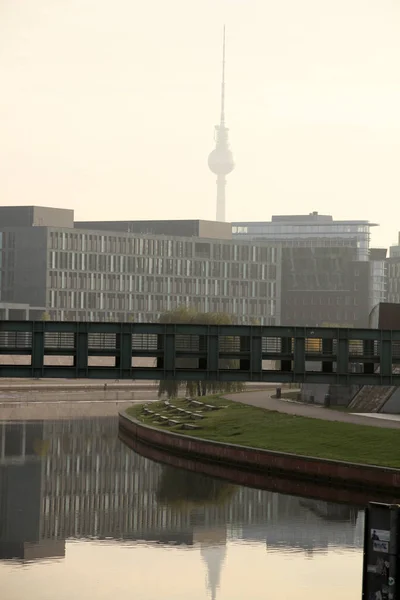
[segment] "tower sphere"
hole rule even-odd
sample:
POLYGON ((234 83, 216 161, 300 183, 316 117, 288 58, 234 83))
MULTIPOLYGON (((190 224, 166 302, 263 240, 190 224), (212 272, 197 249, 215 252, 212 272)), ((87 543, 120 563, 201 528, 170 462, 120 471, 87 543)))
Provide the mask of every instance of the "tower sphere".
POLYGON ((220 148, 216 147, 210 154, 208 158, 208 165, 210 169, 214 174, 219 175, 226 175, 232 172, 235 166, 232 153, 228 148, 220 148))

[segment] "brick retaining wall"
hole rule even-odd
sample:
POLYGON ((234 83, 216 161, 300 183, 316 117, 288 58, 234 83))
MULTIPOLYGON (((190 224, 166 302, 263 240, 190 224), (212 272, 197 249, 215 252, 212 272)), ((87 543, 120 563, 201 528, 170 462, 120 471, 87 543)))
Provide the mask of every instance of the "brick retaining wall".
POLYGON ((119 433, 119 439, 135 452, 148 459, 165 465, 224 480, 236 485, 264 490, 282 494, 314 499, 327 502, 343 503, 359 507, 365 507, 370 501, 396 504, 400 504, 400 490, 381 490, 366 488, 351 488, 332 482, 321 482, 289 477, 268 472, 263 472, 246 469, 241 469, 236 466, 190 458, 189 456, 174 454, 167 450, 148 445, 121 429, 119 433))
POLYGON ((377 490, 389 490, 400 489, 400 469, 395 469, 306 457, 296 455, 216 442, 179 434, 146 425, 131 417, 125 412, 120 412, 119 417, 120 429, 131 436, 151 446, 164 449, 173 453, 223 464, 246 469, 250 471, 258 471, 280 474, 296 478, 335 484, 341 484, 346 487, 371 488, 377 490))

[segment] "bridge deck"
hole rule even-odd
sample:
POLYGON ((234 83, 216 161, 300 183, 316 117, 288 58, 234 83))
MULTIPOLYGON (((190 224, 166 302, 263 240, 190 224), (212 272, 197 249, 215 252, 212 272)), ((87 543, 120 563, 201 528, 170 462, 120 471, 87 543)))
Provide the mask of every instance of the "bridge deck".
POLYGON ((171 380, 246 381, 263 382, 296 382, 344 384, 400 385, 400 331, 363 329, 290 327, 263 327, 259 326, 119 323, 29 321, 0 321, 0 355, 19 357, 18 364, 0 364, 0 377, 171 380), (94 357, 108 357, 108 366, 96 366, 94 357), (48 357, 63 357, 64 366, 57 365, 48 357), (143 359, 149 360, 155 366, 143 367, 143 359))

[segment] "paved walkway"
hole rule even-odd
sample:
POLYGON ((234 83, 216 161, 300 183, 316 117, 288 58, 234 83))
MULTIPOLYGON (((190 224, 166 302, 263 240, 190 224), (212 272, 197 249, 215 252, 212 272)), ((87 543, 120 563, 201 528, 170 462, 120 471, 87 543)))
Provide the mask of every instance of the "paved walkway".
POLYGON ((33 403, 27 406, 0 406, 0 427, 2 422, 15 421, 29 421, 33 420, 46 421, 50 420, 54 421, 63 419, 68 420, 89 418, 102 417, 116 417, 120 411, 124 410, 132 406, 133 402, 109 402, 91 402, 87 403, 81 402, 69 402, 54 404, 45 404, 37 405, 33 403))
POLYGON ((227 395, 226 398, 233 401, 239 401, 246 404, 262 408, 287 414, 338 422, 344 422, 375 427, 400 429, 400 421, 391 420, 389 414, 386 420, 383 415, 376 419, 366 416, 357 415, 325 408, 318 406, 300 403, 283 399, 279 400, 271 396, 267 390, 263 391, 245 392, 238 394, 227 395))
POLYGON ((76 392, 69 395, 61 394, 43 394, 36 399, 19 397, 16 401, 6 399, 0 399, 0 423, 6 421, 52 420, 67 419, 76 419, 100 417, 117 416, 119 411, 124 410, 136 403, 141 403, 157 400, 157 392, 138 391, 134 393, 114 392, 119 397, 113 397, 110 393, 106 399, 100 394, 88 393, 83 396, 76 392))

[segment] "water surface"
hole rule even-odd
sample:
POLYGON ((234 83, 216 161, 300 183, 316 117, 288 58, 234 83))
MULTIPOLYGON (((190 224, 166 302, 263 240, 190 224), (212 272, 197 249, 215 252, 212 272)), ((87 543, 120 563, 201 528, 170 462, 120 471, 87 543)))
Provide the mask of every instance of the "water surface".
POLYGON ((2 596, 8 600, 59 600, 114 599, 119 594, 134 599, 255 600, 269 598, 309 600, 354 599, 361 597, 363 512, 354 507, 236 486, 226 482, 153 462, 133 452, 117 439, 117 418, 0 423, 0 576, 2 596))

